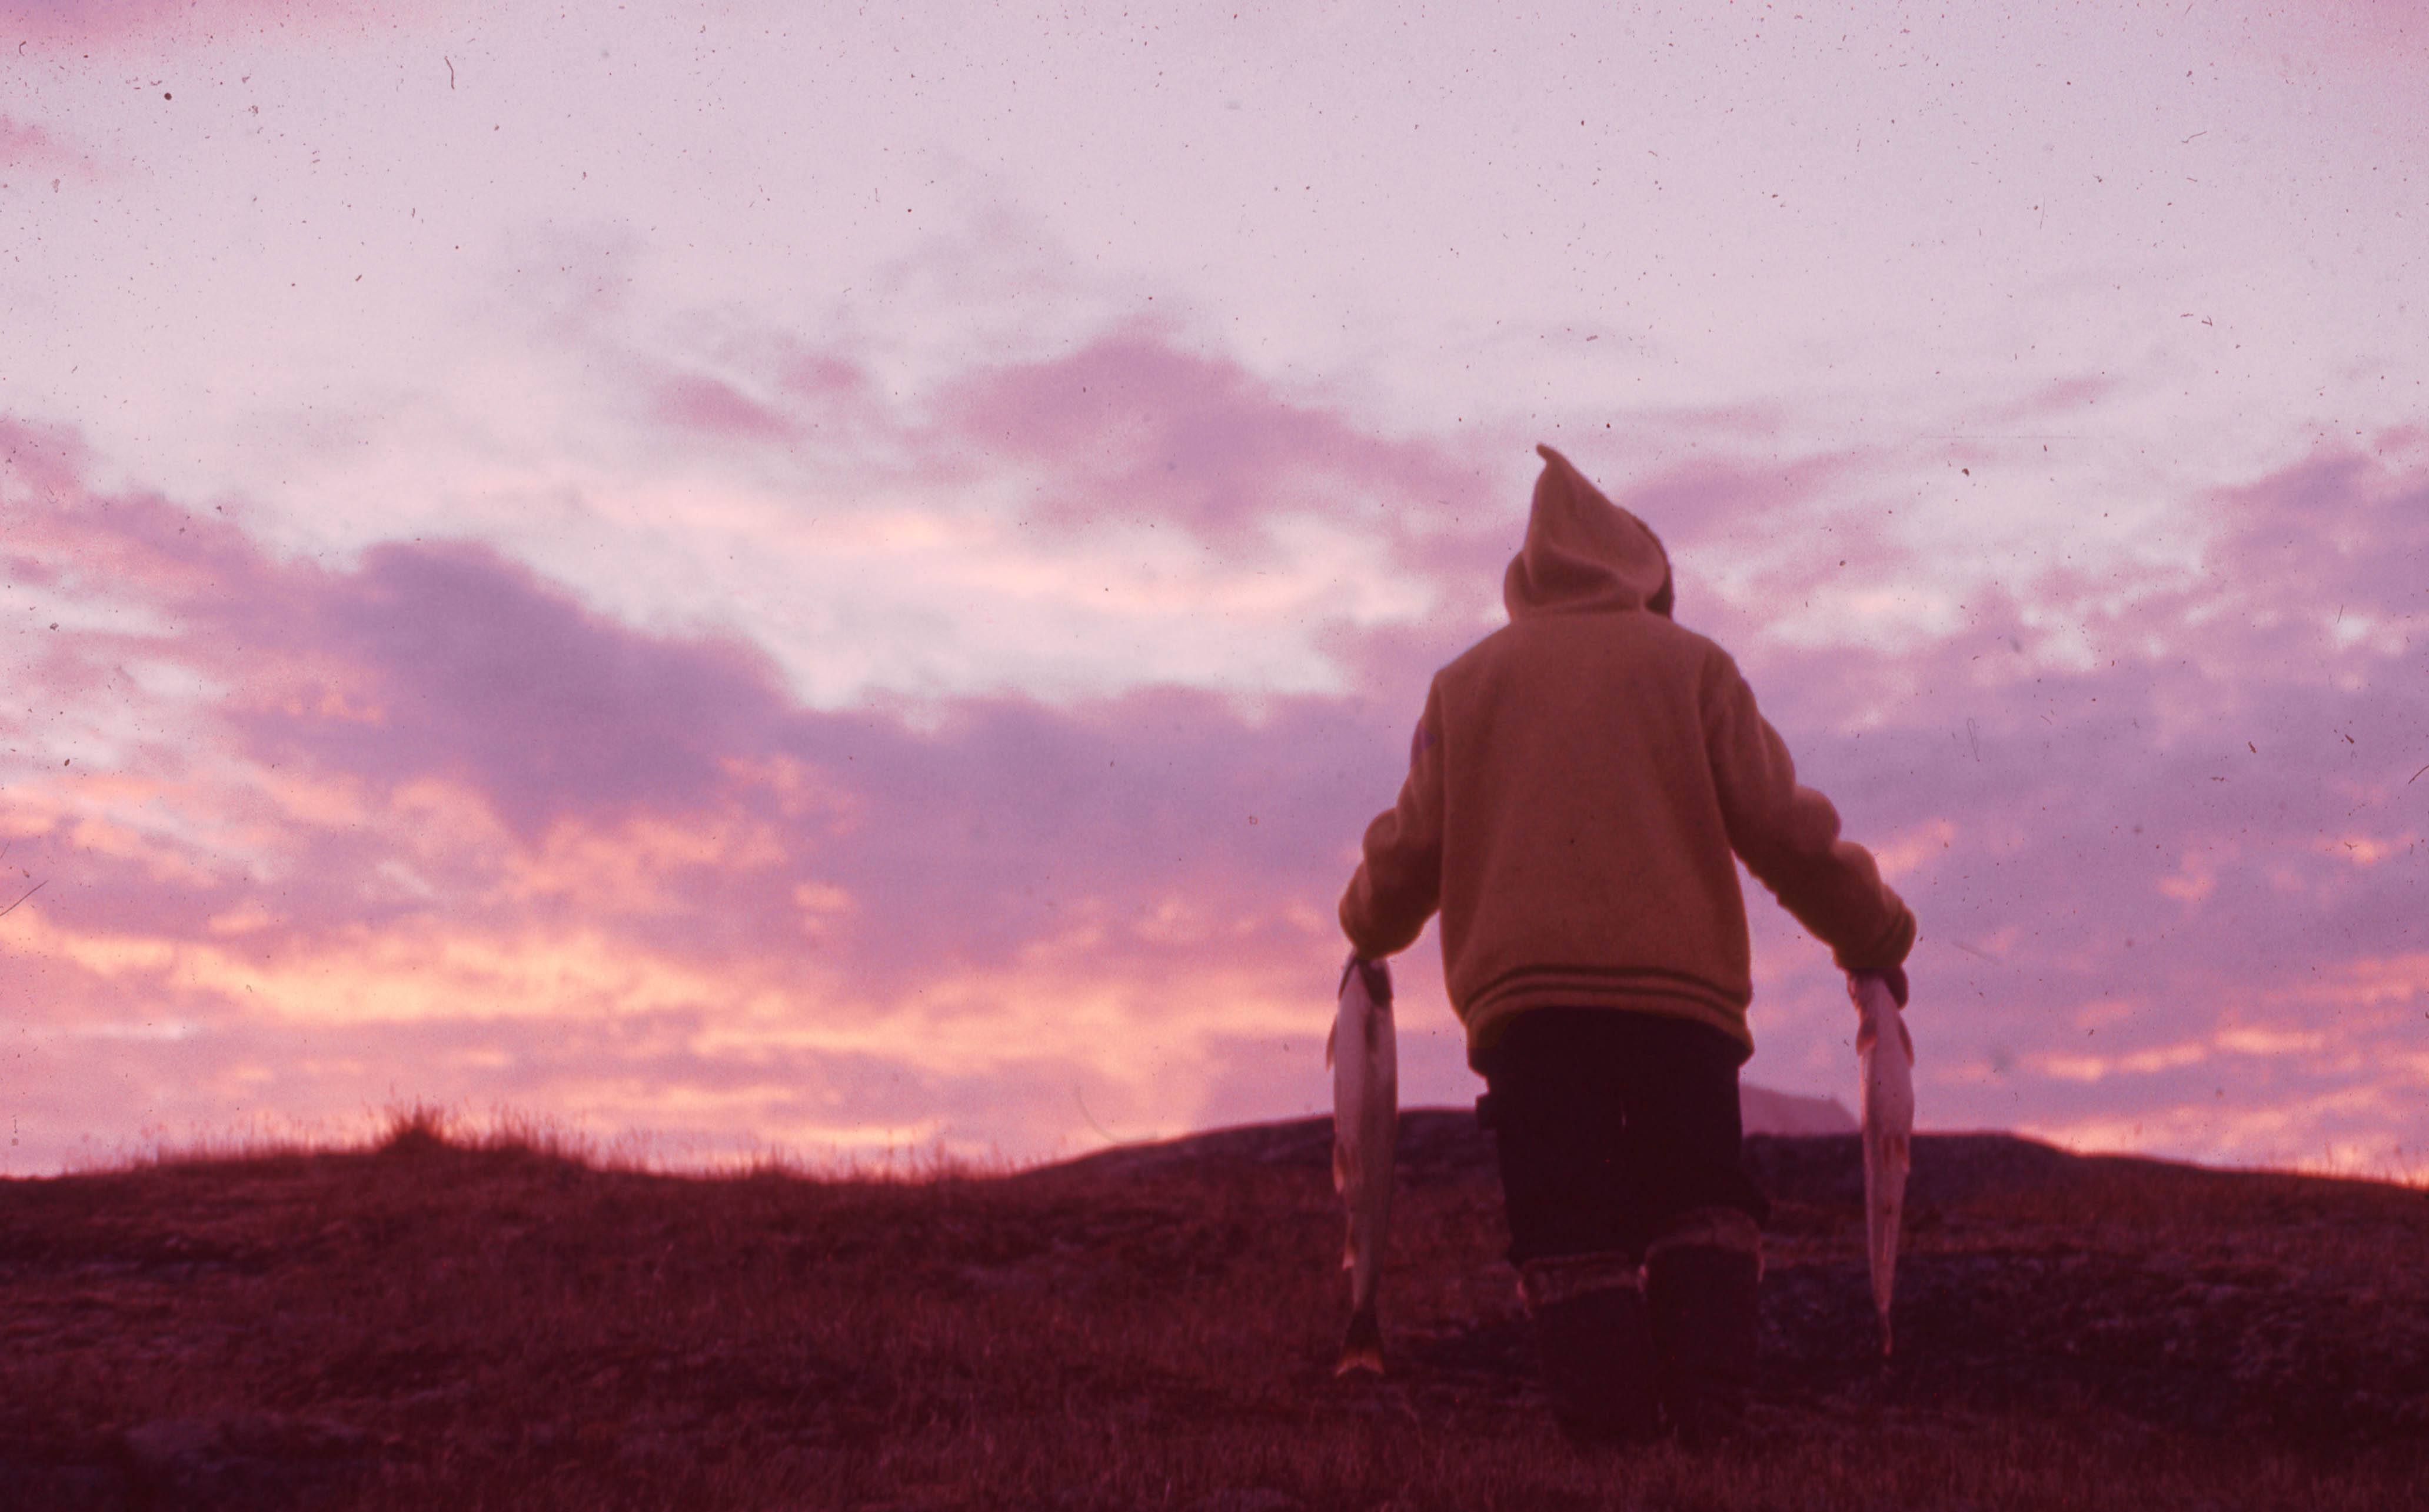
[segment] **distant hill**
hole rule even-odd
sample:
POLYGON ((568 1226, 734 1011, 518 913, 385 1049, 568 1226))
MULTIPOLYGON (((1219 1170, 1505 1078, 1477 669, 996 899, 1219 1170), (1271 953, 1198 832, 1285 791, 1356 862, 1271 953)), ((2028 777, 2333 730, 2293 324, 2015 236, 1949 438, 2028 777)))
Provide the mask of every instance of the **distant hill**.
MULTIPOLYGON (((1229 1127, 1157 1142, 1118 1145, 1025 1173, 1033 1177, 1059 1172, 1127 1176, 1233 1168, 1330 1172, 1333 1120, 1322 1116, 1229 1127)), ((2043 1143, 2005 1134, 1918 1134, 1908 1201, 1917 1208, 2025 1190, 2064 1186, 2088 1172, 2123 1160, 2158 1170, 2217 1175, 2166 1162, 2077 1157, 2043 1143)), ((1860 1204, 1862 1192, 1859 1132, 1841 1109, 1825 1099, 1796 1099, 1838 1113, 1849 1126, 1844 1133, 1803 1134, 1747 1133, 1744 1159, 1749 1170, 1776 1200, 1817 1205, 1860 1204)), ((1401 1109, 1395 1175, 1401 1184, 1498 1183, 1491 1138, 1479 1129, 1472 1109, 1416 1108, 1401 1109)))
POLYGON ((1754 1134, 1805 1136, 1859 1132, 1859 1122, 1836 1099, 1781 1093, 1750 1085, 1741 1086, 1741 1112, 1744 1132, 1754 1134))
MULTIPOLYGON (((1060 1162, 1065 1166, 1107 1170, 1156 1169, 1203 1159, 1330 1169, 1331 1127, 1330 1114, 1298 1120, 1227 1127, 1162 1141, 1127 1142, 1060 1162)), ((1476 1126, 1472 1108, 1413 1108, 1401 1109, 1399 1159, 1425 1178, 1435 1161, 1451 1161, 1464 1174, 1482 1178, 1493 1174, 1491 1148, 1476 1126)), ((1741 1090, 1742 1116, 1746 1135, 1808 1137, 1859 1134, 1859 1124, 1838 1101, 1745 1087, 1741 1090)))

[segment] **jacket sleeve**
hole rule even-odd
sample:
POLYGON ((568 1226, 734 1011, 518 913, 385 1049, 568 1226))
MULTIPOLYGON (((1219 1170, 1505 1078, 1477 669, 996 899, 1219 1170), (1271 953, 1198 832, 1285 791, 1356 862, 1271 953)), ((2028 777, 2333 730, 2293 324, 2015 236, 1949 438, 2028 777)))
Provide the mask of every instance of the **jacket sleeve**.
POLYGON ((1841 970, 1884 970, 1902 963, 1913 945, 1917 926, 1911 911, 1880 877, 1874 858, 1862 846, 1839 837, 1840 816, 1824 794, 1796 784, 1793 764, 1783 741, 1758 711, 1750 688, 1724 653, 1706 682, 1705 714, 1707 747, 1729 843, 1749 870, 1803 926, 1830 948, 1841 970))
POLYGON ((1403 950, 1414 942, 1440 902, 1444 797, 1443 743, 1439 686, 1432 688, 1413 739, 1410 769, 1394 807, 1377 816, 1364 832, 1363 859, 1339 904, 1339 920, 1357 956, 1376 961, 1403 950))

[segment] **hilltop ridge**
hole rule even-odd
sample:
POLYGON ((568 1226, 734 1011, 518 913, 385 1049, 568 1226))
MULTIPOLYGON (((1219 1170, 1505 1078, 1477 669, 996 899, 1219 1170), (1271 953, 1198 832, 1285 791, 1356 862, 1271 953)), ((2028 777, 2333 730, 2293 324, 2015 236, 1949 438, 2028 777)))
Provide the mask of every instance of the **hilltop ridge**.
MULTIPOLYGON (((1330 1172, 1333 1119, 1328 1114, 1212 1129, 1161 1141, 1126 1142, 1023 1172, 1032 1177, 1056 1172, 1133 1176, 1188 1170, 1241 1168, 1315 1173, 1330 1172)), ((2082 1157, 2021 1135, 1984 1133, 1918 1133, 1908 1202, 1915 1206, 1971 1200, 1987 1193, 2065 1183, 2119 1161, 2192 1172, 2205 1168, 2137 1157, 2082 1157)), ((1756 1181, 1776 1198, 1829 1206, 1861 1201, 1860 1134, 1852 1126, 1842 1134, 1746 1133, 1743 1158, 1756 1181)), ((1497 1183, 1497 1169, 1491 1138, 1479 1128, 1472 1108, 1410 1108, 1400 1111, 1394 1174, 1398 1184, 1497 1183)))

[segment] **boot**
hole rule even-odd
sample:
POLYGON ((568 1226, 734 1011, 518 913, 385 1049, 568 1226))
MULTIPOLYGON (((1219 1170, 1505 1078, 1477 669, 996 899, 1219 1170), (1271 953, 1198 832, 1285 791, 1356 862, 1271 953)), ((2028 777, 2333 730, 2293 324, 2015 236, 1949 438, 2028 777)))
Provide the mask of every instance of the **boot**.
POLYGON ((1544 1381, 1557 1425, 1571 1444, 1583 1450, 1650 1442, 1659 1433, 1655 1390, 1656 1361, 1639 1266, 1632 1257, 1613 1253, 1542 1259, 1522 1266, 1522 1286, 1539 1349, 1544 1381))
POLYGON ((1760 1273, 1760 1233, 1752 1219, 1733 1208, 1707 1208, 1682 1216, 1647 1248, 1645 1291, 1651 1331, 1660 1361, 1659 1405, 1671 1431, 1689 1447, 1710 1446, 1739 1435, 1744 1426, 1746 1394, 1753 1377, 1758 1338, 1758 1290, 1760 1273))

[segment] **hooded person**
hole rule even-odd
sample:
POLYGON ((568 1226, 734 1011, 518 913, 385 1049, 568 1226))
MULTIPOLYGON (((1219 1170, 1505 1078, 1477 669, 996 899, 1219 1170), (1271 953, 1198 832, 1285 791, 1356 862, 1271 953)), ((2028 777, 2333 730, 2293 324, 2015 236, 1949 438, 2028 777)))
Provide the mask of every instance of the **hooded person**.
POLYGON ((1752 1053, 1750 945, 1734 857, 1831 951, 1842 971, 1881 973, 1901 1005, 1916 920, 1821 794, 1797 785, 1792 759, 1727 652, 1672 619, 1674 582, 1661 542, 1546 446, 1524 543, 1503 580, 1509 621, 1434 675, 1396 804, 1372 821, 1338 916, 1357 957, 1378 961, 1408 947, 1438 911, 1446 983, 1486 1091, 1479 1111, 1495 1134, 1512 1243, 1557 1422, 1578 1443, 1638 1442, 1667 1427, 1690 1441, 1723 1437, 1740 1422, 1754 1363, 1763 1197, 1742 1170, 1738 1069, 1752 1053))

